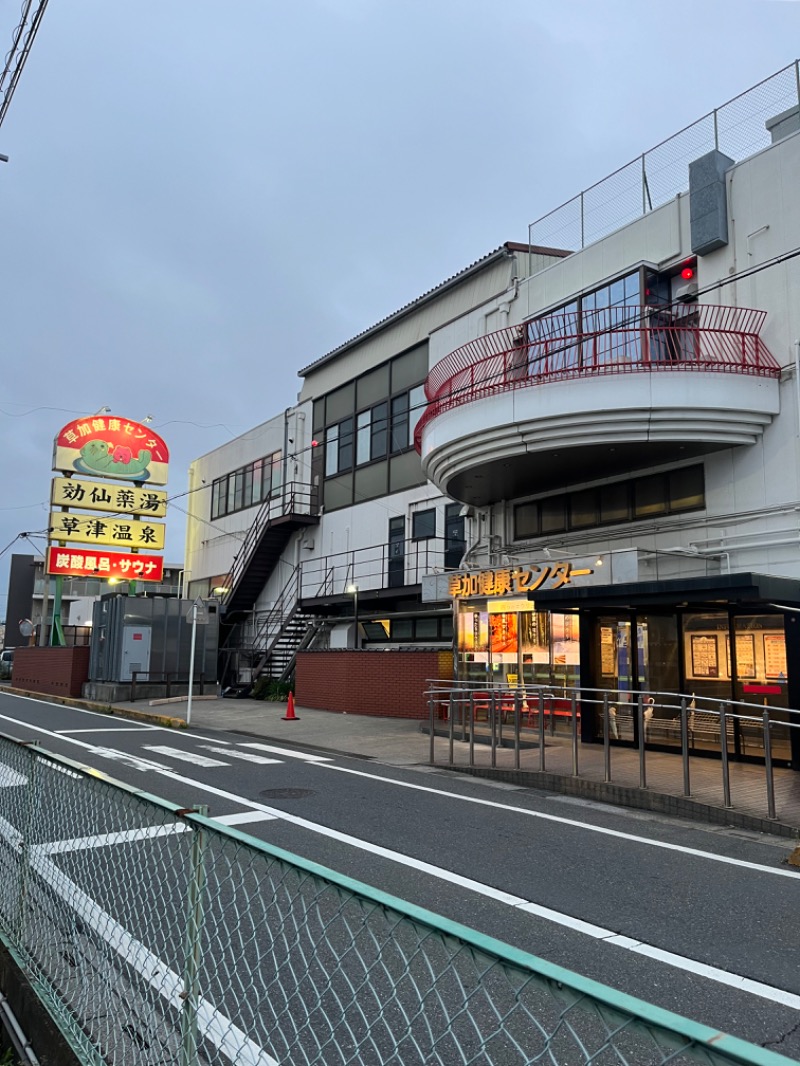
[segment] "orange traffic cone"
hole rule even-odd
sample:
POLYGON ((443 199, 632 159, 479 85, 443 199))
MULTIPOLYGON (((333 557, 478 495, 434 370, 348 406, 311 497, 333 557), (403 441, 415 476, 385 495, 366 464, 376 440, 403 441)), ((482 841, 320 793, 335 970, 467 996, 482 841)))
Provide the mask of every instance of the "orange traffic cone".
POLYGON ((288 721, 294 721, 299 720, 298 716, 295 714, 294 697, 291 690, 288 695, 287 713, 281 720, 288 721))

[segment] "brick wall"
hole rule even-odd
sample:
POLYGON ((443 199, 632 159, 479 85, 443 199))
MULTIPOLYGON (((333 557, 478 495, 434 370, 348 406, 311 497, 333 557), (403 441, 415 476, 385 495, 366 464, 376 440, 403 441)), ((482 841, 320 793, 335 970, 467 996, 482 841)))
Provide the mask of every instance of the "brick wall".
POLYGON ((341 651, 300 652, 297 657, 294 694, 297 704, 311 708, 387 717, 428 718, 428 707, 424 693, 431 679, 452 679, 452 651, 405 651, 377 652, 341 651))
POLYGON ((14 688, 33 692, 77 698, 81 697, 83 684, 88 681, 90 648, 86 646, 69 647, 18 647, 15 651, 11 683, 14 688))

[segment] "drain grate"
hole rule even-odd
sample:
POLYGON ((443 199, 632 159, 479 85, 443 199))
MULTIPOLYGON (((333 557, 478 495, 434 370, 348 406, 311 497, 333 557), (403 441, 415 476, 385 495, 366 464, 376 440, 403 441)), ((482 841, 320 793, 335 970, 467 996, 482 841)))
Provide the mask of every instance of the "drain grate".
POLYGON ((262 797, 273 799, 296 799, 308 797, 316 794, 315 790, 300 788, 279 788, 277 789, 270 789, 262 791, 258 794, 262 797))

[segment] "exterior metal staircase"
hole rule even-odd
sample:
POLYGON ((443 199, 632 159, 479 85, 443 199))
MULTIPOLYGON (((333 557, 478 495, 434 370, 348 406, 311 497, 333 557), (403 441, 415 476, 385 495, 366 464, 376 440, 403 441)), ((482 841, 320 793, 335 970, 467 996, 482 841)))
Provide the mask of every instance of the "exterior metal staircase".
POLYGON ((297 652, 311 646, 327 634, 329 623, 304 610, 300 602, 301 580, 301 566, 297 565, 271 610, 258 620, 248 619, 236 623, 231 629, 227 640, 221 650, 224 657, 221 675, 225 689, 249 688, 261 676, 284 682, 293 675, 297 652))
POLYGON ((239 612, 251 612, 258 596, 276 565, 292 534, 301 528, 318 524, 319 518, 317 511, 315 490, 303 483, 287 483, 279 494, 264 502, 256 516, 224 582, 224 587, 228 590, 222 602, 227 616, 232 622, 239 612))

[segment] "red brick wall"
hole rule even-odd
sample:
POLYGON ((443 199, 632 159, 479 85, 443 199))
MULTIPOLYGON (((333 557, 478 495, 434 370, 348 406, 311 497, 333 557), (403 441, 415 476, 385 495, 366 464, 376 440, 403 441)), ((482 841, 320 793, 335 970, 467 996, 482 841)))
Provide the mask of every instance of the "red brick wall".
POLYGON ((90 647, 86 646, 69 647, 18 647, 15 651, 11 684, 15 688, 40 693, 77 698, 81 697, 83 684, 88 680, 90 647))
POLYGON ((427 718, 429 711, 424 693, 431 679, 451 679, 453 662, 451 651, 404 651, 378 652, 340 651, 300 652, 297 657, 294 695, 298 705, 318 709, 387 717, 427 718))

